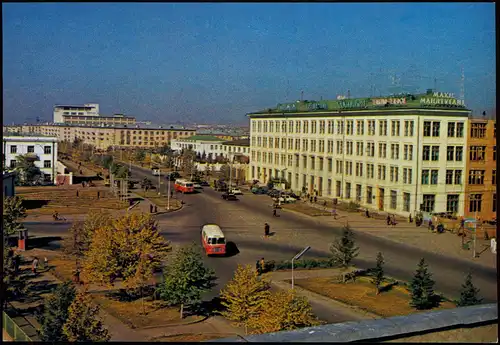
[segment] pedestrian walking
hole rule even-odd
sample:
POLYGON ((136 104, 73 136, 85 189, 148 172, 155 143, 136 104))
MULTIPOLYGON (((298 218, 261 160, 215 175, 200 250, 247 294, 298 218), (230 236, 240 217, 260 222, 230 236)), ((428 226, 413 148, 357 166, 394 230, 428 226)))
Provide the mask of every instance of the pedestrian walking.
POLYGON ((37 257, 35 257, 32 263, 32 271, 35 276, 37 274, 37 270, 39 261, 37 257))
POLYGON ((154 208, 154 213, 157 213, 158 212, 157 208, 157 205, 155 205, 154 208))
POLYGON ((365 213, 366 218, 370 218, 369 210, 367 209, 366 208, 365 213))
POLYGON ((83 181, 81 183, 83 189, 85 186, 85 181, 83 181))
POLYGON ((261 271, 260 261, 258 260, 256 260, 256 270, 257 274, 261 275, 259 274, 263 273, 261 271))
POLYGON ((336 209, 332 209, 332 215, 336 221, 337 218, 337 213, 336 209))
POLYGON ((16 275, 19 271, 19 270, 21 259, 20 255, 15 255, 14 257, 14 261, 16 275))
POLYGON ((391 219, 390 215, 387 215, 386 221, 387 225, 387 226, 391 225, 391 219))
POLYGON ((148 205, 150 206, 150 213, 153 213, 153 205, 152 204, 148 205))
POLYGON ((48 262, 48 258, 46 257, 44 257, 44 268, 48 270, 49 267, 48 262))
POLYGON ((277 215, 277 210, 275 209, 273 209, 273 217, 276 217, 277 215))
POLYGON ((317 196, 314 196, 314 203, 317 203, 317 196))
POLYGON ((264 273, 265 271, 265 261, 263 256, 260 261, 261 272, 264 273))
POLYGON ((269 236, 270 232, 270 227, 268 223, 265 223, 265 228, 264 226, 265 234, 266 239, 269 236))

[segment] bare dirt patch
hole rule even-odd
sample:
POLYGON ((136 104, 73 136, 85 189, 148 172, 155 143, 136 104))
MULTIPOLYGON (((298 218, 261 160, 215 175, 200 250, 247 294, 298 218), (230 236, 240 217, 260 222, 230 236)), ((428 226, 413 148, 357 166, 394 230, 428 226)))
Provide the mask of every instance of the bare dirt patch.
MULTIPOLYGON (((338 283, 331 277, 325 278, 317 278, 299 279, 295 281, 295 284, 305 289, 339 301, 349 305, 356 306, 371 313, 384 317, 401 316, 421 312, 413 308, 409 305, 410 295, 406 287, 397 285, 393 286, 388 290, 377 295, 374 285, 370 283, 369 278, 365 277, 358 277, 355 282, 345 283, 338 283)), ((437 310, 456 308, 454 303, 443 301, 437 310)))

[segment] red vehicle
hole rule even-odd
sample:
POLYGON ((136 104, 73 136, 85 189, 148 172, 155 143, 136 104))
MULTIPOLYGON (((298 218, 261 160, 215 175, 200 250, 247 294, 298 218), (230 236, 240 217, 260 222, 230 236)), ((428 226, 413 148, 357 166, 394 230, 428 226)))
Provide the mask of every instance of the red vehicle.
POLYGON ((202 244, 207 255, 226 255, 226 243, 224 235, 221 229, 218 225, 214 224, 207 224, 202 227, 201 235, 202 239, 202 244))
POLYGON ((174 185, 174 189, 176 192, 187 193, 193 193, 194 191, 194 183, 190 181, 179 179, 175 181, 174 185))

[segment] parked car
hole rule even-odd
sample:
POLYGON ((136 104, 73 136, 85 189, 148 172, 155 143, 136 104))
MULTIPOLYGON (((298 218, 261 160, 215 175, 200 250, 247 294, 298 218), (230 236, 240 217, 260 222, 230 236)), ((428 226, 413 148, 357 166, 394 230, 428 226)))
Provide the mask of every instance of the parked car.
POLYGON ((230 201, 237 201, 238 199, 235 194, 229 193, 224 193, 226 194, 222 194, 222 198, 225 200, 230 201))
POLYGON ((194 183, 194 189, 203 189, 203 188, 200 183, 194 183))
POLYGON ((297 200, 289 195, 284 195, 280 197, 273 198, 274 201, 278 202, 278 201, 282 203, 293 203, 297 200))
POLYGON ((204 187, 209 186, 211 185, 206 181, 202 181, 201 180, 200 185, 204 187))
POLYGON ((258 188, 259 187, 255 188, 252 188, 252 193, 255 194, 259 194, 263 195, 267 194, 267 189, 263 188, 258 188))
POLYGON ((243 194, 241 190, 238 188, 232 188, 229 192, 232 194, 238 195, 242 195, 243 194))

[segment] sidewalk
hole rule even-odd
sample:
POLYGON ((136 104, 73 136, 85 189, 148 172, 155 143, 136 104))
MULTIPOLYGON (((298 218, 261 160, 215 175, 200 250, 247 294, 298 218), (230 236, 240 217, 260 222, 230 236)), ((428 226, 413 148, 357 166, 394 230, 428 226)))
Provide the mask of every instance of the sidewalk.
MULTIPOLYGON (((472 242, 470 251, 462 248, 462 238, 447 231, 441 234, 429 230, 424 226, 416 227, 415 223, 410 223, 406 220, 400 220, 395 227, 387 226, 385 220, 371 218, 367 218, 358 212, 337 211, 337 220, 330 216, 322 216, 314 217, 317 221, 336 226, 344 226, 347 222, 353 230, 368 233, 371 235, 388 239, 397 242, 420 248, 433 253, 452 256, 457 258, 469 260, 486 267, 497 268, 496 254, 493 254, 489 248, 490 242, 483 239, 478 236, 476 240, 476 253, 478 257, 473 258, 472 242)), ((326 209, 322 204, 324 197, 315 204, 307 202, 307 205, 318 209, 325 210, 331 213, 332 207, 327 206, 326 209)))

